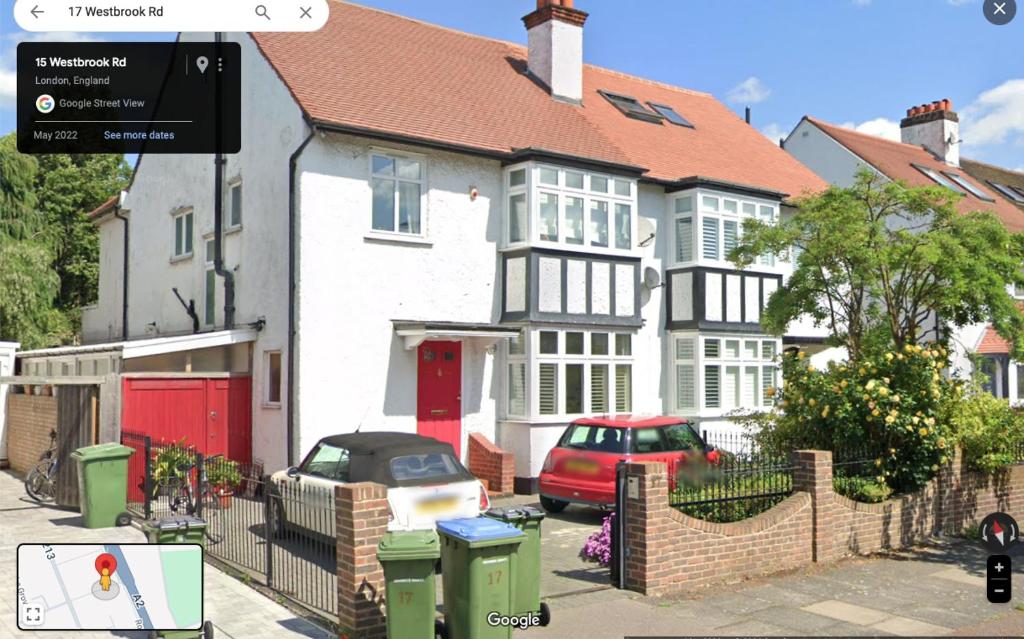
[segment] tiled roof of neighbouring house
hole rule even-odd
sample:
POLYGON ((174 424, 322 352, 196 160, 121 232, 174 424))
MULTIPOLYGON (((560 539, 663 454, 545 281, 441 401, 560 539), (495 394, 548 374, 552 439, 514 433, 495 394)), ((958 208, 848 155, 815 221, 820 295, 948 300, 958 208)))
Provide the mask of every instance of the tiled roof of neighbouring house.
POLYGON ((996 332, 992 326, 988 326, 983 334, 975 351, 980 354, 1007 354, 1010 350, 1010 344, 996 332))
MULTIPOLYGON (((972 160, 961 158, 961 168, 989 190, 999 190, 994 184, 1013 189, 1009 195, 1024 200, 1024 173, 972 160)), ((1024 201, 1014 200, 1015 204, 1024 211, 1024 201)), ((1000 191, 1003 196, 1008 194, 1000 191)))
POLYGON ((377 10, 331 0, 328 23, 314 33, 260 33, 251 35, 308 116, 316 122, 336 125, 355 132, 365 131, 436 143, 503 156, 517 149, 533 148, 593 160, 642 167, 646 178, 669 181, 697 176, 795 195, 826 188, 824 181, 710 95, 663 84, 584 64, 582 107, 556 100, 526 73, 527 51, 524 46, 468 34, 377 10), (629 95, 643 101, 670 105, 695 128, 629 119, 599 94, 599 90, 629 95))
MULTIPOLYGON (((939 172, 951 172, 964 176, 971 176, 970 171, 950 166, 937 159, 924 148, 858 132, 807 116, 807 120, 866 162, 891 179, 904 181, 913 186, 935 186, 934 182, 913 165, 920 165, 939 172)), ((993 211, 1009 231, 1016 232, 1024 231, 1024 212, 1006 199, 988 184, 970 177, 969 181, 984 192, 992 196, 995 202, 989 202, 967 193, 958 204, 959 210, 964 213, 982 210, 993 211)))

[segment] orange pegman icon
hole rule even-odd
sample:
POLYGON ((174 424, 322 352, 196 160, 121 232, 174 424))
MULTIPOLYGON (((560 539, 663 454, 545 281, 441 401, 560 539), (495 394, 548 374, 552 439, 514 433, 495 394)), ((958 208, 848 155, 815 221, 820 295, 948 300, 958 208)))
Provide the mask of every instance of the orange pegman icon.
POLYGON ((117 562, 113 555, 106 553, 102 553, 97 558, 95 562, 95 566, 100 575, 99 583, 103 591, 110 591, 111 577, 117 566, 117 562))

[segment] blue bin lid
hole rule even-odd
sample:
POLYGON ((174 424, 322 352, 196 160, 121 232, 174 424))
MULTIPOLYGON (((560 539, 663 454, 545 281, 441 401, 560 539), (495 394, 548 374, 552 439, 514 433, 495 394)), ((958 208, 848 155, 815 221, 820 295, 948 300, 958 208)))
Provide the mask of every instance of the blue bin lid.
POLYGON ((525 534, 513 525, 487 517, 469 518, 437 521, 437 529, 450 536, 458 538, 468 542, 472 542, 521 537, 525 534))

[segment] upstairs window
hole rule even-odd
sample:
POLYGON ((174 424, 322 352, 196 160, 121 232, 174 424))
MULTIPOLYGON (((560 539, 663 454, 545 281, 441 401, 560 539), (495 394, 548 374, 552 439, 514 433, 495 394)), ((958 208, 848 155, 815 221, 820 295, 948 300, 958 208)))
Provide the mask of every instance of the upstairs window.
POLYGON ((604 97, 620 111, 626 116, 651 122, 660 123, 663 118, 659 113, 651 110, 646 107, 635 98, 628 96, 600 90, 599 93, 604 97))
POLYGON ((1024 189, 1018 189, 1002 184, 990 181, 989 184, 992 186, 1002 194, 1018 204, 1024 204, 1024 189))
POLYGON ((379 154, 374 153, 372 157, 372 229, 377 232, 413 235, 422 235, 422 215, 421 208, 423 188, 423 163, 417 159, 379 154))
POLYGON ((193 251, 194 215, 192 209, 188 209, 175 214, 173 218, 174 235, 173 258, 183 258, 191 256, 193 251))
POLYGON ((937 171, 925 166, 914 164, 914 167, 938 184, 962 195, 966 195, 965 191, 937 171))
POLYGON ((225 227, 229 230, 237 229, 241 227, 242 221, 242 186, 241 182, 236 182, 229 185, 228 215, 225 227))
POLYGON ((988 194, 960 175, 948 171, 943 174, 952 180, 958 185, 979 199, 990 202, 994 202, 994 199, 988 194))
POLYGON ((688 121, 677 112, 673 107, 666 105, 652 102, 648 102, 648 105, 657 113, 671 123, 680 126, 691 128, 695 128, 693 124, 688 121))

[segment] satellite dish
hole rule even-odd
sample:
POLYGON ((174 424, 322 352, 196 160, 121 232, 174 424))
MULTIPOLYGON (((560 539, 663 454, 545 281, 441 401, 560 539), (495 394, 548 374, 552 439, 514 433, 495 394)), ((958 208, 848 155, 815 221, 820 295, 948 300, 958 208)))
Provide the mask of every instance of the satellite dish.
POLYGON ((659 271, 652 267, 649 266, 644 268, 643 277, 643 283, 646 288, 651 289, 657 288, 662 285, 661 282, 661 277, 659 271))
POLYGON ((655 236, 655 228, 653 223, 647 218, 638 218, 637 227, 640 247, 646 247, 652 242, 655 236))

